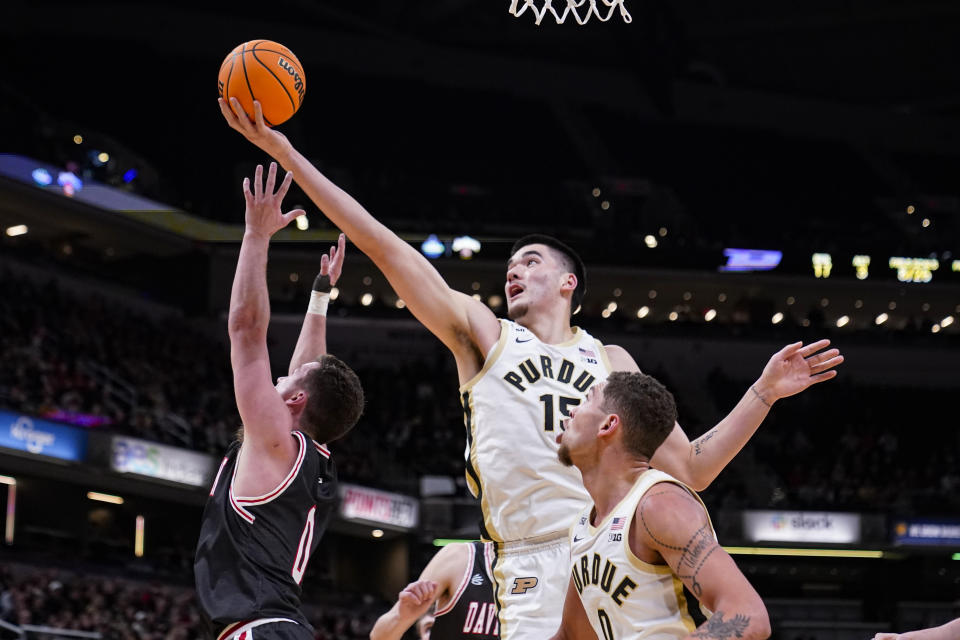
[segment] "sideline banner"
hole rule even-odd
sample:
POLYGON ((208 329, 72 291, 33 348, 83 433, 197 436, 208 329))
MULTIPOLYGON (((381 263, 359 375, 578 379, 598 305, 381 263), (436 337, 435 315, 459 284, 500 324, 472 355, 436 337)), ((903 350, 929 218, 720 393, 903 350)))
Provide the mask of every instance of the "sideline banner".
POLYGON ((114 436, 111 440, 110 466, 112 470, 123 473, 131 473, 197 487, 205 487, 211 482, 214 465, 214 459, 210 456, 198 452, 160 444, 140 439, 123 436, 114 436))
POLYGON ((341 499, 340 514, 345 520, 379 524, 406 530, 416 527, 418 520, 418 500, 409 496, 381 491, 351 484, 340 484, 341 499))
POLYGON ((76 462, 82 461, 86 454, 87 436, 86 431, 65 425, 61 425, 37 418, 7 411, 0 411, 0 447, 76 462))
POLYGON ((743 532, 746 539, 752 542, 792 542, 842 544, 859 543, 861 539, 861 520, 859 514, 849 513, 795 511, 762 511, 748 510, 743 512, 743 532))

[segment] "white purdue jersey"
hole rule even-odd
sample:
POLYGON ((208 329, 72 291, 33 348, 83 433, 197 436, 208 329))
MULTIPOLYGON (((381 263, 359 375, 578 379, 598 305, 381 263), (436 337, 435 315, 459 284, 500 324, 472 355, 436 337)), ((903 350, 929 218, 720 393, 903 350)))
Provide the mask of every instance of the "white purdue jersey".
POLYGON ((556 437, 561 431, 560 421, 570 408, 581 403, 592 385, 607 378, 611 368, 602 344, 584 331, 574 327, 574 337, 568 342, 552 345, 541 342, 532 332, 511 321, 501 320, 501 333, 498 342, 491 350, 481 371, 460 389, 467 433, 466 466, 467 481, 473 495, 481 500, 484 536, 496 542, 516 541, 567 530, 574 516, 590 501, 578 470, 561 464, 558 459, 556 437))
MULTIPOLYGON (((697 494, 667 474, 651 469, 641 474, 632 489, 604 520, 595 527, 590 524, 593 504, 578 515, 571 529, 571 575, 588 618, 598 638, 605 640, 671 639, 685 637, 697 627, 689 611, 683 584, 668 565, 651 565, 636 558, 629 546, 629 532, 639 501, 646 492, 657 483, 670 482, 684 487, 702 504, 697 494)), ((709 612, 701 610, 704 616, 709 616, 709 612)))

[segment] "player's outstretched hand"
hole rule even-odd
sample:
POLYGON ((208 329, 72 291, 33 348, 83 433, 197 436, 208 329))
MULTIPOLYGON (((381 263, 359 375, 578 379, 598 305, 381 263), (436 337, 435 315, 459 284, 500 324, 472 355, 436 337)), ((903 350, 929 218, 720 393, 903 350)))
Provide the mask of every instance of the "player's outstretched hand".
POLYGON ((400 616, 405 619, 416 619, 425 614, 437 597, 438 586, 436 582, 428 580, 419 580, 409 584, 399 594, 398 602, 400 616))
POLYGON ((876 633, 872 640, 896 640, 899 638, 899 634, 893 633, 876 633))
POLYGON ((219 106, 222 114, 229 126, 240 133, 249 141, 276 159, 289 145, 289 141, 283 134, 267 126, 263 119, 262 108, 259 101, 254 100, 254 108, 253 121, 244 110, 237 99, 231 97, 229 105, 223 98, 218 98, 219 106))
POLYGON ((831 342, 825 339, 806 345, 801 342, 788 345, 775 354, 766 365, 756 386, 762 389, 762 396, 767 403, 797 394, 814 384, 834 378, 837 374, 836 367, 845 360, 837 348, 827 349, 831 342))
POLYGON ((324 254, 321 258, 320 276, 329 276, 330 286, 335 285, 341 273, 345 254, 345 235, 341 233, 338 239, 337 245, 330 248, 329 254, 324 254))
POLYGON ((246 227, 246 233, 269 237, 286 226, 295 218, 305 214, 302 209, 296 209, 285 214, 281 212, 281 203, 289 188, 294 175, 289 171, 275 193, 277 167, 276 163, 270 163, 265 186, 263 182, 263 166, 257 164, 252 192, 249 178, 244 178, 243 189, 246 205, 245 219, 246 227))

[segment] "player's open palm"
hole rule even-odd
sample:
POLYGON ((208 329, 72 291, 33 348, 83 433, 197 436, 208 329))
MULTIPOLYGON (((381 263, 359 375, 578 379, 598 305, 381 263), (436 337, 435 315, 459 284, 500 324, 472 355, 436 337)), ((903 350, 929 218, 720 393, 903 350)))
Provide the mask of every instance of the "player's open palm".
POLYGON ((240 133, 249 141, 270 155, 275 157, 289 143, 283 134, 266 125, 263 117, 262 108, 259 101, 254 100, 254 115, 247 114, 236 98, 231 97, 229 104, 222 98, 217 99, 222 114, 230 127, 240 133))
POLYGON ((243 189, 246 205, 245 219, 246 227, 246 232, 269 237, 286 226, 295 218, 306 213, 301 209, 297 209, 284 214, 281 210, 282 201, 292 182, 292 173, 288 172, 279 187, 275 191, 277 168, 276 163, 271 163, 268 172, 265 185, 263 181, 263 165, 257 165, 252 191, 249 178, 244 178, 243 189))
POLYGON ((775 354, 766 365, 760 379, 761 385, 776 399, 792 396, 806 389, 811 385, 831 379, 837 375, 835 368, 845 360, 837 348, 827 349, 831 342, 825 339, 806 345, 801 342, 788 345, 775 354))
POLYGON ((419 580, 409 584, 399 594, 398 602, 399 614, 404 619, 416 619, 423 615, 430 607, 437 597, 438 586, 436 582, 428 580, 419 580))

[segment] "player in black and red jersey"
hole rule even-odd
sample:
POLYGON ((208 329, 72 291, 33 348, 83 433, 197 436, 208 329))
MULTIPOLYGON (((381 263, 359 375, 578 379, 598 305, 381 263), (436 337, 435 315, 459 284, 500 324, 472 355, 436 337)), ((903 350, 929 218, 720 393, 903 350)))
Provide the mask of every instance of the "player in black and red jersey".
MULTIPOLYGON (((215 479, 203 517, 195 562, 195 579, 198 599, 219 640, 285 639, 312 640, 313 631, 300 608, 301 582, 310 556, 317 546, 337 500, 336 471, 326 444, 341 437, 353 427, 362 412, 363 394, 357 375, 338 358, 325 353, 325 313, 330 277, 319 277, 288 374, 273 385, 266 339, 270 313, 266 277, 267 250, 271 236, 304 211, 281 213, 280 204, 293 179, 289 172, 275 193, 276 164, 271 164, 264 188, 262 166, 257 167, 253 191, 245 178, 246 225, 232 289, 228 325, 237 405, 243 426, 239 439, 229 447, 215 479)), ((343 237, 338 248, 321 262, 338 273, 343 257, 343 237)))
POLYGON ((495 640, 499 638, 499 623, 491 586, 493 582, 490 569, 494 553, 492 543, 471 542, 450 544, 441 549, 425 567, 418 580, 410 584, 400 592, 397 603, 377 621, 371 633, 371 640, 398 640, 416 622, 420 640, 495 640))

